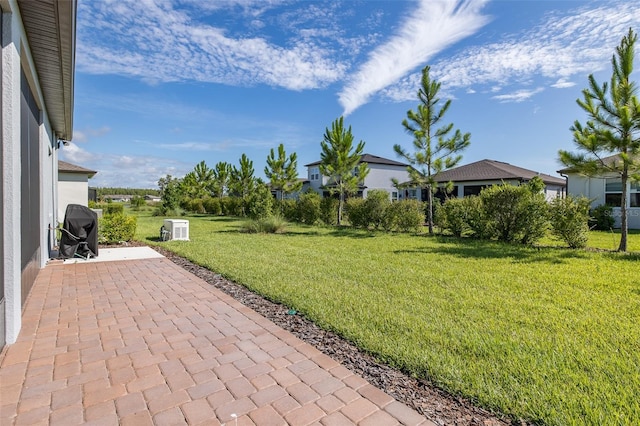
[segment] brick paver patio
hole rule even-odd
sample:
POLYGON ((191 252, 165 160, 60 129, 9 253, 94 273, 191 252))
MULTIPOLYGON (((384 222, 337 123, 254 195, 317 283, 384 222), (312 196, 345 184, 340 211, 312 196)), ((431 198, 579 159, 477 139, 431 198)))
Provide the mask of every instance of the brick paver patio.
POLYGON ((376 388, 335 361, 165 258, 153 259, 50 265, 40 271, 23 314, 23 326, 17 342, 7 348, 0 357, 0 425, 6 425, 208 425, 305 425, 309 424, 328 425, 434 425, 418 413, 376 388))

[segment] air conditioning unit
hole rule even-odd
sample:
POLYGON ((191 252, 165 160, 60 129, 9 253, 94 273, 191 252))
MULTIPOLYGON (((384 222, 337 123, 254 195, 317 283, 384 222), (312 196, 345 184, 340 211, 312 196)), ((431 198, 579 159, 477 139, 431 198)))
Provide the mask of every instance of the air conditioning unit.
POLYGON ((189 220, 173 219, 165 219, 163 224, 164 234, 167 237, 162 239, 166 240, 189 240, 189 220))

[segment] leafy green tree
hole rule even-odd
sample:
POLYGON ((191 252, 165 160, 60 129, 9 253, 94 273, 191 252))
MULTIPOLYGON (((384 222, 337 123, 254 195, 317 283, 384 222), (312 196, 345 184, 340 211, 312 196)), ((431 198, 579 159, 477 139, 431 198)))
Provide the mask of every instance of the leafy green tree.
POLYGON ((182 187, 184 194, 191 198, 203 198, 206 196, 211 194, 214 181, 214 171, 207 166, 204 160, 195 166, 193 170, 185 175, 182 181, 182 187))
POLYGON ((438 108, 441 83, 431 79, 429 75, 430 66, 426 66, 422 71, 421 87, 417 95, 420 103, 415 111, 411 110, 407 111, 407 117, 402 123, 406 131, 413 136, 413 147, 415 152, 411 153, 403 148, 398 144, 394 145, 394 151, 411 165, 408 170, 413 184, 427 188, 427 220, 430 234, 433 234, 433 196, 437 186, 434 177, 437 173, 456 166, 463 157, 457 153, 470 146, 470 133, 462 134, 460 130, 453 130, 453 123, 447 124, 437 128, 451 104, 451 100, 447 100, 442 107, 438 108))
POLYGON ((279 199, 282 200, 286 194, 298 191, 302 188, 302 182, 297 180, 297 154, 294 152, 287 157, 283 144, 278 145, 278 157, 276 158, 273 148, 267 158, 267 165, 264 170, 265 175, 270 182, 272 190, 279 191, 280 195, 279 199))
POLYGON ((224 162, 219 162, 214 166, 213 173, 213 191, 214 195, 220 199, 228 192, 232 171, 232 167, 230 163, 224 162))
POLYGON ((354 149, 351 127, 345 129, 343 123, 343 116, 333 121, 331 129, 326 128, 324 139, 321 143, 321 155, 320 172, 329 178, 327 186, 329 191, 334 194, 339 194, 339 203, 337 217, 338 226, 342 221, 345 196, 357 192, 358 186, 362 183, 369 172, 368 164, 360 161, 363 154, 365 143, 361 140, 354 149))
POLYGON ((589 87, 583 90, 583 99, 577 99, 578 105, 587 113, 588 119, 585 125, 576 120, 571 128, 575 145, 581 153, 573 153, 563 150, 559 150, 559 158, 562 163, 577 172, 587 176, 600 176, 604 175, 620 177, 622 185, 621 210, 621 237, 618 251, 627 251, 628 221, 627 207, 628 183, 632 180, 640 180, 640 103, 638 99, 638 85, 629 78, 633 70, 634 56, 634 47, 637 36, 630 27, 628 34, 623 37, 612 58, 612 75, 609 85, 605 82, 600 87, 593 75, 589 76, 589 87), (604 158, 613 155, 613 160, 604 158))
POLYGON ((165 177, 159 179, 158 184, 162 201, 162 207, 165 213, 168 211, 174 210, 178 207, 180 200, 180 184, 181 180, 170 175, 166 175, 165 177))

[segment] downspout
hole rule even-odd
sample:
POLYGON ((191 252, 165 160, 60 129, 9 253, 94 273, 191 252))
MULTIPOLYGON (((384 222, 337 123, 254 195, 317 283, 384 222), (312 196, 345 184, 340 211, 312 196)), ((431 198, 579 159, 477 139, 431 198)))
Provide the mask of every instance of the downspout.
POLYGON ((562 191, 562 198, 566 198, 566 197, 568 193, 568 175, 566 175, 560 172, 558 172, 565 180, 565 186, 562 191))

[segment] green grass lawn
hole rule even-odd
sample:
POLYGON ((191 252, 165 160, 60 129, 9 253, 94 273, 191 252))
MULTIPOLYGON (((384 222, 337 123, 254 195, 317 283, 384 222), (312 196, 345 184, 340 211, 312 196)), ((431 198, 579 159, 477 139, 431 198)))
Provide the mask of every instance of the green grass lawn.
MULTIPOLYGON (((285 235, 248 234, 239 232, 241 222, 232 218, 189 217, 191 242, 156 242, 162 218, 140 215, 136 239, 152 245, 158 244, 298 311, 321 326, 337 332, 391 365, 428 380, 456 395, 462 395, 487 408, 512 416, 546 424, 640 424, 640 253, 624 254, 590 250, 584 251, 552 247, 530 248, 464 239, 380 233, 291 225, 285 235)), ((610 233, 592 233, 589 245, 605 249, 618 247, 610 233)), ((629 249, 640 251, 640 233, 630 234, 629 249)))

